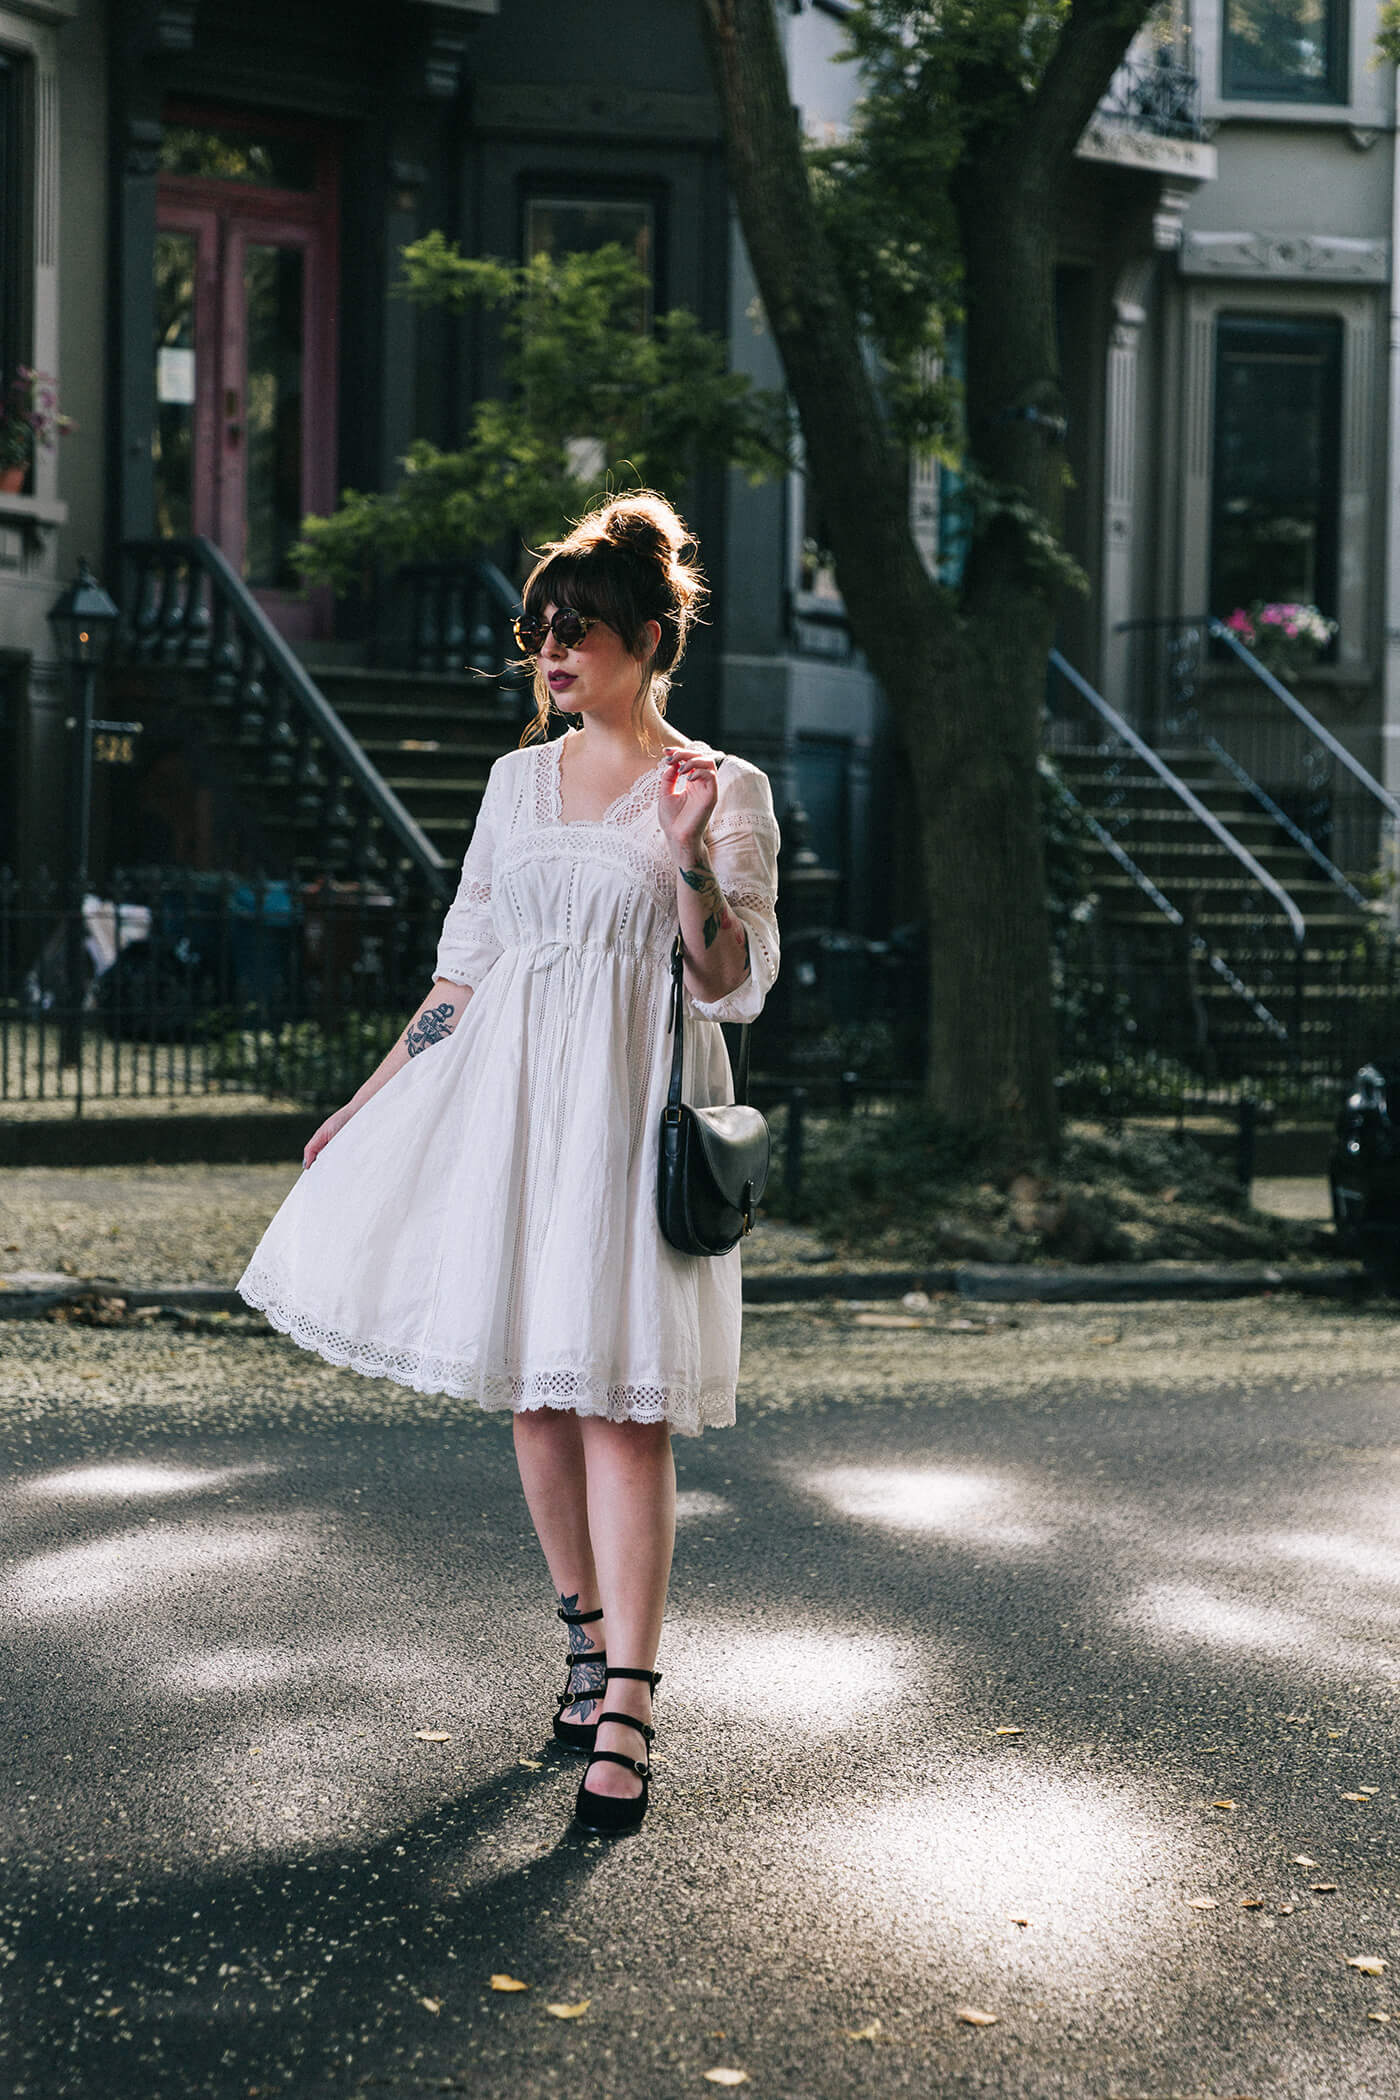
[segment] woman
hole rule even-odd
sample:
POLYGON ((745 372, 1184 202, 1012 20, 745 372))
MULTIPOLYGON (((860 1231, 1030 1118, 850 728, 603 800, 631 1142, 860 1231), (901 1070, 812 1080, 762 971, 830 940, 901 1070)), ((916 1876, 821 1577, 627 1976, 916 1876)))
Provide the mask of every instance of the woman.
POLYGON ((307 1143, 304 1173, 268 1229, 238 1286, 246 1300, 303 1345, 362 1372, 512 1410, 521 1482, 569 1630, 569 1669, 553 1726, 559 1742, 591 1753, 575 1812, 590 1830, 634 1829, 646 1814, 652 1692, 674 1537, 672 1434, 733 1422, 740 1328, 739 1256, 688 1258, 664 1242, 656 1220, 656 1146, 671 1061, 666 1027, 670 953, 678 930, 684 947, 687 1097, 698 1104, 733 1098, 719 1022, 753 1019, 777 973, 776 825, 766 776, 681 734, 664 719, 668 686, 706 592, 685 526, 664 499, 645 493, 605 505, 544 552, 527 583, 516 640, 535 661, 536 716, 519 749, 493 766, 425 1001, 376 1071, 307 1143), (545 742, 552 711, 574 715, 577 726, 545 742))

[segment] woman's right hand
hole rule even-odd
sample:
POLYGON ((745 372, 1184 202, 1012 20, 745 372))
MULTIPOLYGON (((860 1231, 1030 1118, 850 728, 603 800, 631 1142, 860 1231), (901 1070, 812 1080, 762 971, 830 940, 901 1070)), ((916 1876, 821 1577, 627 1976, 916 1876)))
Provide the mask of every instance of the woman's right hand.
POLYGON ((317 1130, 304 1148, 303 1160, 304 1168, 309 1168, 322 1150, 350 1119, 356 1111, 357 1104, 350 1103, 335 1111, 317 1130))

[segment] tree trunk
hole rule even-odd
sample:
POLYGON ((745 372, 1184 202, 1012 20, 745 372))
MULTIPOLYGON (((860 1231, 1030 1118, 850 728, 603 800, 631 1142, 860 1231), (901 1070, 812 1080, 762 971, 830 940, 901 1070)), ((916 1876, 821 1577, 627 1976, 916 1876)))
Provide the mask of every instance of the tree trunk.
MULTIPOLYGON (((802 424, 808 465, 821 497, 851 629, 887 695, 910 766, 919 810, 931 975, 929 1105, 957 1126, 996 1129, 1022 1154, 1050 1154, 1057 1141, 1048 942, 1036 761, 1051 618, 1043 588, 1028 574, 1016 530, 996 527, 976 549, 965 617, 926 573, 910 530, 907 459, 886 432, 854 323, 813 208, 771 0, 704 0, 705 26, 725 120, 729 173, 750 255, 802 424)), ((1042 496, 1049 481, 1039 426, 1007 421, 998 455, 1025 464, 1027 495, 1042 496)), ((982 391, 991 399, 1014 399, 1027 382, 1020 353, 1010 350, 982 391)))

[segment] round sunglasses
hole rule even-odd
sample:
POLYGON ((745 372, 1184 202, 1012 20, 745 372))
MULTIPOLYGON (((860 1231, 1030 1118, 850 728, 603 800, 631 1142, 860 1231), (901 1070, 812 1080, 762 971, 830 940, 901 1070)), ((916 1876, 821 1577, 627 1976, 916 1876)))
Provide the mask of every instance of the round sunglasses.
POLYGON ((513 621, 513 632, 518 647, 524 654, 535 655, 542 651, 547 635, 551 634, 562 648, 571 649, 578 646, 593 626, 601 624, 596 617, 582 615, 568 606, 557 608, 548 623, 541 616, 525 614, 513 621))

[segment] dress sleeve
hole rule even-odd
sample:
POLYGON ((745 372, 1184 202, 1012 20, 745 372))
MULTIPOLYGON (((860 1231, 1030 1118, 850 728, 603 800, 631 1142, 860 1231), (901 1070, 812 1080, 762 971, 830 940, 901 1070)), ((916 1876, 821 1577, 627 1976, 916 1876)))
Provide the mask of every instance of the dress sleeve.
POLYGON ((711 1003, 691 999, 688 1006, 698 1017, 730 1024, 755 1020, 779 971, 779 938, 776 916, 777 864, 780 836, 767 775, 756 767, 731 759, 719 772, 719 797, 707 830, 710 862, 726 900, 748 934, 750 972, 732 992, 711 1003))
POLYGON ((466 852, 456 895, 444 918, 436 957, 435 976, 475 989, 503 951, 493 931, 491 911, 491 874, 494 842, 493 823, 498 798, 496 768, 492 769, 466 852))

